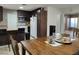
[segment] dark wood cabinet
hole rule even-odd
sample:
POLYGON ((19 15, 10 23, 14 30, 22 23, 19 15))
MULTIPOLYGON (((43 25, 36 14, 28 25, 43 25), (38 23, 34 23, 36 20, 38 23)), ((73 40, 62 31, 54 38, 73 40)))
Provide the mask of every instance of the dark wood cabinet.
POLYGON ((37 23, 37 36, 40 37, 46 37, 47 35, 47 11, 44 10, 44 8, 41 8, 40 12, 37 13, 37 20, 38 18, 37 23))
POLYGON ((0 29, 0 46, 9 44, 9 41, 6 29, 0 29))
POLYGON ((26 33, 26 40, 30 40, 30 33, 26 33))
POLYGON ((26 16, 25 13, 25 11, 18 10, 18 16, 26 16))
POLYGON ((3 19, 3 7, 0 6, 0 21, 4 20, 3 19))
POLYGON ((30 21, 31 13, 32 12, 28 11, 18 10, 17 12, 18 16, 18 20, 29 21, 30 21))

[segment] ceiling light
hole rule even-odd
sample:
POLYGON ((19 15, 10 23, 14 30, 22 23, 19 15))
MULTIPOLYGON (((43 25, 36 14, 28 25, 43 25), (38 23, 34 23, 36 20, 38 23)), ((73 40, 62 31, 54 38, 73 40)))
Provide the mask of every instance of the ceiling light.
POLYGON ((21 9, 23 9, 23 7, 18 7, 21 9))
POLYGON ((23 4, 21 5, 26 6, 28 4, 23 4))

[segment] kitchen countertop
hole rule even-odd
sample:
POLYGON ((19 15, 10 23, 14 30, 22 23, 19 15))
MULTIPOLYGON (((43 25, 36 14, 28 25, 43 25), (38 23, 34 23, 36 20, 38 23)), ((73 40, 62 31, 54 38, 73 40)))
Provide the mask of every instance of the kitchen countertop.
POLYGON ((7 25, 0 25, 0 29, 7 29, 7 25))

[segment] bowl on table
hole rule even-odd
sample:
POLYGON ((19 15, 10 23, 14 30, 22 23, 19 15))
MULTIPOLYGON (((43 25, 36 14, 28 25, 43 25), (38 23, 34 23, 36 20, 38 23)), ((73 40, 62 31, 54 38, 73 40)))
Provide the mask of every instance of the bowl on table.
POLYGON ((71 42, 71 38, 69 37, 62 37, 61 42, 62 43, 66 44, 70 44, 71 42))

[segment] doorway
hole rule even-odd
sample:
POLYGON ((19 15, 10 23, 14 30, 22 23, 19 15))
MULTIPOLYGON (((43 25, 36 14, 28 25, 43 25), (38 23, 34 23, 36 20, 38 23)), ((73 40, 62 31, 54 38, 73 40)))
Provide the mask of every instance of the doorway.
POLYGON ((69 33, 70 35, 70 37, 74 38, 76 36, 76 32, 75 31, 78 27, 78 15, 66 15, 65 18, 65 32, 69 33))
POLYGON ((78 27, 78 16, 71 16, 73 17, 70 16, 66 16, 65 23, 65 30, 73 30, 73 29, 78 27))

